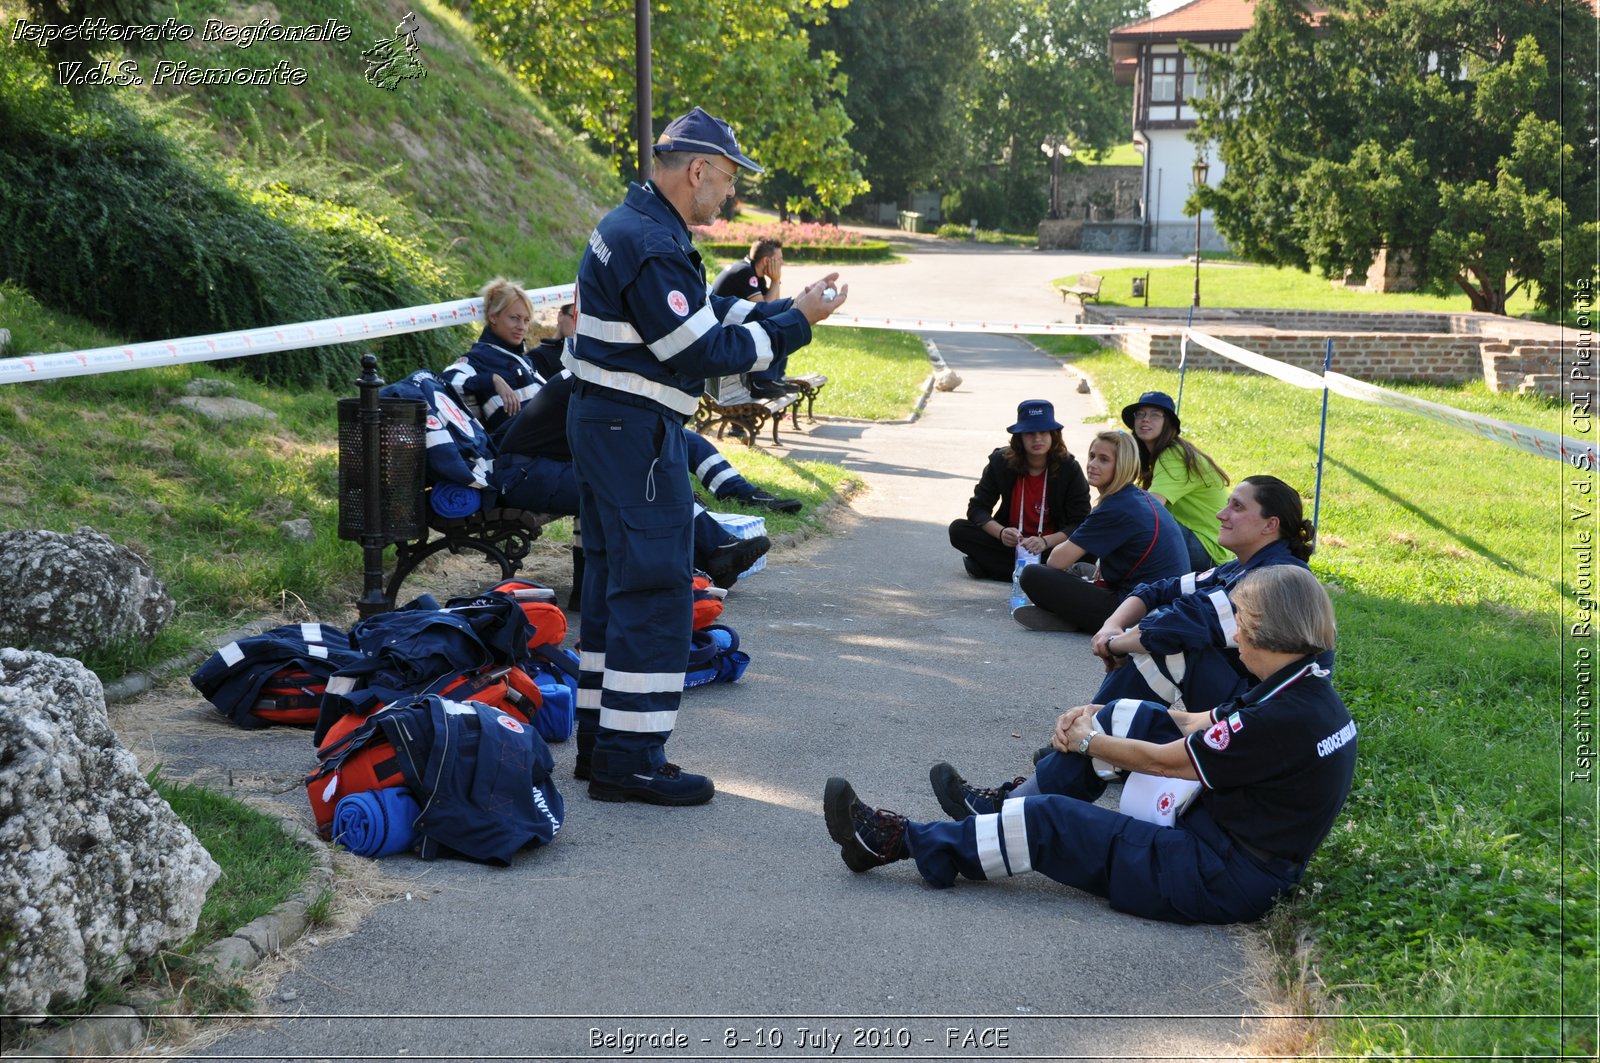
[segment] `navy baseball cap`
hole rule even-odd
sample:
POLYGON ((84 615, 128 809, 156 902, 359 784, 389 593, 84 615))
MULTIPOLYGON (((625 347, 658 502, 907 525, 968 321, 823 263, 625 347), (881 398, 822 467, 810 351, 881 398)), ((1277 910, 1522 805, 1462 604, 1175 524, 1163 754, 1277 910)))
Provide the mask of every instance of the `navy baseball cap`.
POLYGON ((1017 422, 1007 430, 1013 434, 1061 430, 1063 426, 1054 417, 1053 404, 1045 400, 1027 400, 1020 404, 1017 411, 1017 422))
POLYGON ((764 169, 746 156, 740 149, 732 129, 727 123, 710 115, 699 106, 669 123, 652 149, 655 154, 680 151, 685 152, 720 155, 757 174, 764 173, 764 169))
POLYGON ((1150 391, 1142 394, 1137 401, 1124 407, 1122 411, 1122 421, 1132 431, 1135 412, 1142 407, 1152 407, 1162 410, 1172 421, 1176 430, 1181 432, 1181 423, 1178 417, 1175 404, 1171 396, 1166 393, 1158 391, 1150 391))

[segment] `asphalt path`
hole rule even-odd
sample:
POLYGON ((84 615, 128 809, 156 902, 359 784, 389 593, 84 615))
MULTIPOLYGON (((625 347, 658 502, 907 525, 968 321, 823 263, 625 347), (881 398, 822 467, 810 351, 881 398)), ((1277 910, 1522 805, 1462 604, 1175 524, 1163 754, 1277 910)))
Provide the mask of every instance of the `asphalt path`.
MULTIPOLYGON (((964 384, 931 397, 923 417, 905 425, 828 422, 785 437, 792 457, 841 463, 867 483, 834 532, 784 552, 732 593, 726 615, 754 660, 743 682, 687 692, 668 756, 717 780, 716 799, 686 810, 593 802, 571 777, 572 746, 554 746, 567 820, 554 846, 520 854, 510 869, 400 857, 382 862, 409 897, 372 909, 357 932, 309 952, 263 1006, 272 1017, 187 1057, 245 1059, 943 1058, 976 1059, 1227 1057, 1244 1050, 1255 1010, 1245 939, 1230 929, 1169 926, 1114 913, 1104 901, 1032 875, 935 891, 906 862, 858 876, 846 870, 823 825, 819 798, 828 775, 848 776, 864 798, 924 820, 941 815, 926 781, 930 764, 949 759, 972 779, 994 784, 1026 770, 1060 707, 1087 701, 1101 673, 1084 636, 1025 632, 1007 616, 1007 585, 968 579, 946 537, 992 447, 1001 445, 1020 399, 1052 398, 1079 454, 1100 399, 1075 391, 1076 377, 1017 338, 947 334, 930 337, 964 384)), ((852 305, 864 313, 917 313, 922 299, 1022 316, 1061 305, 1046 281, 1085 268, 1083 256, 944 251, 890 266, 851 268, 852 305)), ((285 781, 280 800, 304 805, 291 783, 310 757, 296 732, 237 732, 217 725, 202 741, 170 736, 160 752, 178 774, 204 761, 213 770, 285 781)))

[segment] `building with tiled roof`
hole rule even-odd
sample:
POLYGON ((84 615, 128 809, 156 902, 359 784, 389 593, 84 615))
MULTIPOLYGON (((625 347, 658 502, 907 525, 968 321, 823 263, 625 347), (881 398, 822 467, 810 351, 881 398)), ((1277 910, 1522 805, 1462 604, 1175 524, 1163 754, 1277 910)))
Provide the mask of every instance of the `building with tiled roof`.
MULTIPOLYGON (((1255 0, 1193 0, 1169 12, 1115 29, 1110 33, 1110 53, 1117 83, 1134 85, 1133 139, 1143 155, 1142 197, 1145 223, 1142 247, 1158 252, 1191 252, 1195 242, 1194 219, 1183 215, 1183 206, 1194 190, 1192 173, 1198 150, 1187 138, 1198 117, 1188 101, 1204 91, 1203 77, 1180 48, 1180 41, 1213 51, 1229 51, 1253 25, 1255 0)), ((1207 250, 1226 250, 1228 246, 1203 215, 1200 244, 1207 250)), ((1221 180, 1224 168, 1214 154, 1207 154, 1207 184, 1214 184, 1221 180)))

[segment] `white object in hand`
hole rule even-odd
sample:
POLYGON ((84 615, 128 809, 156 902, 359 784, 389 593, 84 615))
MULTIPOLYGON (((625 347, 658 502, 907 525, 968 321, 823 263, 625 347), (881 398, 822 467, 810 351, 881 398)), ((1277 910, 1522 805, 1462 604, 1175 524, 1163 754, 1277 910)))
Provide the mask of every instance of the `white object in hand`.
POLYGON ((823 288, 822 297, 823 301, 832 302, 837 296, 837 290, 831 286, 823 288))

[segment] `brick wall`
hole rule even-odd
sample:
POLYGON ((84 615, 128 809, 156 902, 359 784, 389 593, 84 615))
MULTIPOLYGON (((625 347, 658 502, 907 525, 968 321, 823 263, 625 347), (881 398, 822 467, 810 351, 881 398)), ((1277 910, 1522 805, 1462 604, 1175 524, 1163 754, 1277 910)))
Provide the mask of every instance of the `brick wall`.
MULTIPOLYGON (((1478 343, 1474 338, 1437 334, 1371 332, 1367 333, 1339 333, 1334 339, 1333 370, 1361 379, 1419 381, 1450 383, 1480 378, 1482 372, 1478 343)), ((1207 331, 1218 338, 1273 359, 1320 373, 1325 356, 1326 334, 1300 333, 1273 330, 1220 328, 1207 331)), ((1137 360, 1157 368, 1177 369, 1180 359, 1181 335, 1157 333, 1130 337, 1127 352, 1137 360)), ((1236 372, 1254 372, 1231 360, 1191 343, 1188 367, 1236 372)))
MULTIPOLYGON (((1559 398, 1561 379, 1577 358, 1572 341, 1563 346, 1561 330, 1557 327, 1480 314, 1215 309, 1197 312, 1194 326, 1218 338, 1273 359, 1316 372, 1321 370, 1327 341, 1334 340, 1333 370, 1362 380, 1453 383, 1483 378, 1494 391, 1530 391, 1559 398)), ((1181 332, 1189 310, 1170 308, 1127 308, 1087 306, 1082 319, 1096 323, 1147 324, 1161 331, 1112 337, 1107 341, 1143 364, 1176 370, 1180 358, 1181 332)), ((1199 346, 1190 345, 1189 367, 1234 372, 1253 371, 1199 346)))

